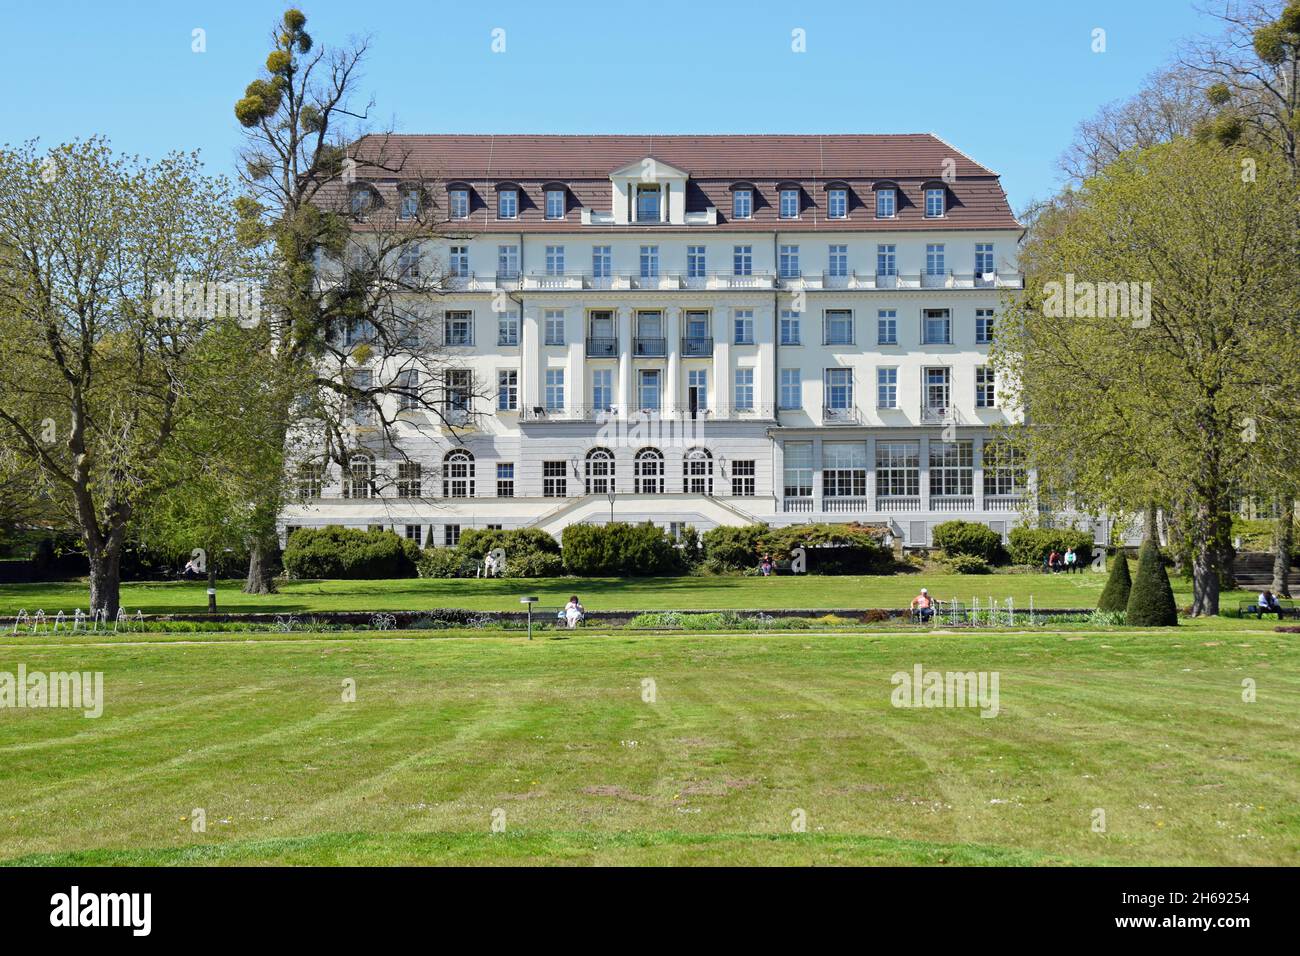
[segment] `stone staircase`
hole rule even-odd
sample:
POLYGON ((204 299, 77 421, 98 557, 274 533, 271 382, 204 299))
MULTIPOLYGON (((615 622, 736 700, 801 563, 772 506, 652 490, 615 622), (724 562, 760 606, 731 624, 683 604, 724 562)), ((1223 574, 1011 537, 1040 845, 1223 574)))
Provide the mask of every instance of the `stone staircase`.
MULTIPOLYGON (((1234 574, 1239 587, 1246 590, 1271 587, 1273 579, 1273 554, 1266 552, 1239 552, 1236 556, 1234 564, 1234 574)), ((1288 576, 1288 582, 1293 591, 1300 590, 1300 571, 1293 566, 1288 576)))

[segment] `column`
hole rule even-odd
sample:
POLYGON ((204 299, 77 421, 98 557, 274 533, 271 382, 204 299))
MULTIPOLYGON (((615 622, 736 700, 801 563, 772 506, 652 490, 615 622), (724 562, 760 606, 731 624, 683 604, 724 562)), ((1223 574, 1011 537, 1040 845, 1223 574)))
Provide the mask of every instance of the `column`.
POLYGON ((983 451, 986 440, 985 436, 972 436, 973 447, 972 452, 973 478, 972 491, 975 511, 982 512, 986 510, 984 500, 985 490, 983 451))
POLYGON ((632 391, 632 311, 630 307, 623 307, 618 309, 618 336, 619 362, 617 411, 625 421, 630 414, 632 391))
POLYGON ((823 457, 823 440, 819 437, 815 437, 812 442, 812 463, 813 469, 812 482, 813 498, 812 502, 814 513, 820 515, 823 510, 823 484, 822 479, 823 457))
POLYGON ((731 329, 732 317, 730 308, 717 309, 713 316, 714 353, 713 358, 714 400, 711 406, 719 411, 726 409, 729 415, 733 399, 733 385, 731 374, 730 349, 732 340, 731 329))
POLYGON ((680 380, 681 308, 671 307, 665 310, 665 331, 667 350, 667 364, 663 401, 663 417, 674 418, 678 417, 678 407, 681 403, 679 396, 680 380))
POLYGON ((585 341, 579 336, 568 336, 568 358, 566 374, 566 403, 568 407, 575 409, 585 408, 589 403, 589 394, 586 386, 585 365, 585 341))
POLYGON ((541 340, 538 308, 529 306, 523 309, 520 341, 521 365, 520 369, 522 397, 522 412, 531 413, 533 408, 541 405, 542 369, 540 344, 541 340))
POLYGON ((755 308, 755 340, 757 344, 757 364, 755 368, 755 389, 754 398, 755 410, 761 417, 768 406, 772 409, 771 415, 775 416, 779 371, 775 369, 774 312, 771 306, 755 308))

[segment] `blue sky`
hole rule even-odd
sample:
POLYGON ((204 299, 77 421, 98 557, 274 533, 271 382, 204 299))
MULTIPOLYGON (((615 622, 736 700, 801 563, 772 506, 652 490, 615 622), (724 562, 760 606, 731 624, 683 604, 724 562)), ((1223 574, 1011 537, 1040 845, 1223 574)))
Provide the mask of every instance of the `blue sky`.
MULTIPOLYGON (((318 44, 368 33, 374 44, 361 87, 374 97, 377 124, 408 132, 934 132, 1000 174, 1016 209, 1057 185, 1055 162, 1077 123, 1107 101, 1132 93, 1147 74, 1171 59, 1181 39, 1215 30, 1186 0, 1002 0, 984 4, 943 0, 912 4, 858 0, 812 3, 712 0, 644 2, 440 2, 301 0, 318 44), (1095 27, 1106 30, 1106 52, 1091 52, 1095 27), (791 51, 794 29, 806 31, 806 53, 791 51), (505 53, 492 53, 492 30, 505 30, 505 53)), ((241 135, 231 105, 265 59, 271 27, 286 4, 264 0, 116 0, 4 2, 0 54, 6 76, 0 142, 15 143, 35 136, 49 144, 100 132, 122 151, 156 156, 173 149, 200 149, 211 171, 230 173, 241 135), (206 53, 191 52, 193 29, 206 30, 206 53)))

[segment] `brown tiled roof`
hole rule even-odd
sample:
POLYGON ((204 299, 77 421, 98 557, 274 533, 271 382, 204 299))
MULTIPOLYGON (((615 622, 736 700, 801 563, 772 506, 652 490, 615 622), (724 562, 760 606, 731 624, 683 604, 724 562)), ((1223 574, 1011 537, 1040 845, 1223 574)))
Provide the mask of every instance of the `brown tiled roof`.
MULTIPOLYGON (((507 232, 571 232, 581 229, 581 208, 608 213, 611 201, 610 172, 649 156, 688 173, 687 212, 701 212, 711 205, 718 210, 718 227, 729 231, 816 230, 847 231, 933 229, 936 223, 923 217, 923 185, 948 173, 948 212, 941 229, 1018 229, 996 174, 931 134, 751 135, 532 135, 395 134, 385 138, 386 155, 402 157, 404 176, 470 185, 474 210, 468 225, 475 230, 507 232), (512 181, 522 190, 520 217, 502 222, 495 217, 495 186, 512 181), (744 180, 757 188, 753 218, 729 222, 731 186, 744 180), (800 183, 802 213, 797 225, 777 217, 777 186, 789 182, 800 183), (881 221, 874 218, 874 186, 891 180, 901 191, 897 218, 881 221), (545 220, 543 187, 552 181, 566 184, 571 194, 565 220, 545 220), (825 218, 826 184, 838 179, 850 188, 850 212, 847 220, 825 218)), ((383 192, 400 177, 376 172, 371 179, 383 192)), ((673 227, 634 225, 597 228, 633 231, 662 231, 673 227)), ((357 143, 356 156, 362 161, 377 140, 373 137, 357 143)))

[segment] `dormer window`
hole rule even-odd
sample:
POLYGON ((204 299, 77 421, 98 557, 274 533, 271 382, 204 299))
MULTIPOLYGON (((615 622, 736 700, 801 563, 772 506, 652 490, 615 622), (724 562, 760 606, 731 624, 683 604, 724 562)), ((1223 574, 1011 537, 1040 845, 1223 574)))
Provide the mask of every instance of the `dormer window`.
POLYGON ((653 185, 639 184, 636 189, 636 222, 661 222, 661 191, 659 185, 653 185))
POLYGON ((941 218, 945 215, 946 207, 946 190, 941 187, 928 187, 925 191, 925 218, 941 218))
POLYGON ((448 198, 449 214, 451 219, 464 219, 469 217, 470 211, 470 196, 468 188, 458 187, 449 190, 448 198))
POLYGON ((876 191, 876 218, 881 219, 895 218, 897 205, 896 189, 891 187, 882 187, 876 191))
POLYGON ((405 220, 410 220, 418 217, 420 210, 420 194, 418 189, 414 187, 405 187, 400 191, 399 218, 405 220))
POLYGON ((799 219, 800 207, 800 189, 791 187, 780 189, 779 200, 779 214, 781 219, 799 219))
POLYGON ((372 210, 375 204, 375 196, 369 187, 365 185, 354 187, 350 195, 350 207, 353 218, 359 221, 364 221, 372 210))
POLYGON ((827 214, 829 219, 847 219, 848 197, 848 188, 836 187, 828 190, 827 197, 827 214))
POLYGON ((564 189, 552 187, 547 189, 545 193, 545 218, 549 220, 560 220, 565 218, 566 208, 566 194, 564 189))
POLYGON ((497 219, 517 219, 519 214, 519 200, 518 191, 512 187, 498 191, 497 204, 498 208, 497 219))
POLYGON ((748 188, 742 188, 734 191, 733 196, 733 204, 732 219, 751 219, 753 214, 753 191, 748 188))

